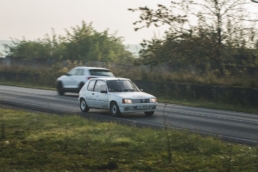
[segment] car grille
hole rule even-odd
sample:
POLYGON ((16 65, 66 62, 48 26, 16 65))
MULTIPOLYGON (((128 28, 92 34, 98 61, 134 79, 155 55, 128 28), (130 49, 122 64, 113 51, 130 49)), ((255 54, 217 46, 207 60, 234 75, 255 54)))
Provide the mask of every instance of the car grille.
POLYGON ((150 99, 132 99, 132 103, 150 103, 150 99))

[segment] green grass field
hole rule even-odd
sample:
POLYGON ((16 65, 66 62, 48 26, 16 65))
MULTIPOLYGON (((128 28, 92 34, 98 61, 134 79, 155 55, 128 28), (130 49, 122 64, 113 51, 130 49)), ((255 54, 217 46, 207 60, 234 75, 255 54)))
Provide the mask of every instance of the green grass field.
POLYGON ((63 171, 75 172, 92 171, 130 171, 135 172, 139 171, 170 172, 194 172, 198 171, 209 172, 258 172, 258 147, 250 147, 242 145, 230 144, 213 137, 205 137, 185 131, 171 130, 166 129, 166 125, 163 129, 138 128, 133 126, 125 126, 110 122, 97 122, 91 119, 87 119, 77 116, 62 116, 18 110, 12 110, 5 107, 0 107, 0 171, 6 172, 19 171, 17 172, 63 171))

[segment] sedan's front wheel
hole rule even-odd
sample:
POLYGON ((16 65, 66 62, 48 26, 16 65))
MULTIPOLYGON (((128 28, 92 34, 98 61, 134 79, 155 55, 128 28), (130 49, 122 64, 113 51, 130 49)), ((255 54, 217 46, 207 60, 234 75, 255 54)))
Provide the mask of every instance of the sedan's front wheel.
POLYGON ((80 102, 80 108, 82 112, 88 112, 90 108, 88 106, 85 100, 83 99, 81 99, 80 102))
POLYGON ((118 106, 116 102, 112 102, 110 106, 110 112, 112 116, 119 116, 121 114, 118 106))
POLYGON ((57 91, 59 95, 64 95, 65 92, 63 86, 61 82, 58 82, 57 87, 57 91))
POLYGON ((154 111, 150 111, 152 112, 144 112, 146 116, 152 116, 154 113, 154 111))

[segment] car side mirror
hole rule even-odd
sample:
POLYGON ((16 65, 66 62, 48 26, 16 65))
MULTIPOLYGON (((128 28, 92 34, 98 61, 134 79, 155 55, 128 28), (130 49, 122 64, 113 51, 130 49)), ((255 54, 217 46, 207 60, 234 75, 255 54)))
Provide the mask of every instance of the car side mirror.
POLYGON ((105 90, 103 90, 99 93, 107 93, 107 91, 105 90))

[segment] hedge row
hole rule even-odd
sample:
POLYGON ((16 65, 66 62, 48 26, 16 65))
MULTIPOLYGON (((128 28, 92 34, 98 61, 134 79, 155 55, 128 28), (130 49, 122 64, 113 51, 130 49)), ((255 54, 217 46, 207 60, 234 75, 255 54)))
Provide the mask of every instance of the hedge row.
MULTIPOLYGON (((201 100, 199 99, 206 100, 216 102, 234 104, 254 106, 258 106, 258 89, 254 88, 240 88, 236 87, 214 86, 199 85, 189 84, 185 84, 166 82, 156 82, 140 80, 135 80, 136 85, 140 88, 149 93, 167 98, 187 99, 194 100, 201 100)), ((56 73, 46 72, 42 71, 41 73, 21 73, 6 71, 0 71, 0 80, 5 81, 11 81, 20 82, 38 85, 51 87, 55 87, 56 79, 62 73, 56 73)))

